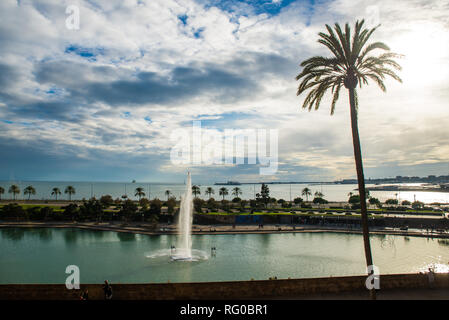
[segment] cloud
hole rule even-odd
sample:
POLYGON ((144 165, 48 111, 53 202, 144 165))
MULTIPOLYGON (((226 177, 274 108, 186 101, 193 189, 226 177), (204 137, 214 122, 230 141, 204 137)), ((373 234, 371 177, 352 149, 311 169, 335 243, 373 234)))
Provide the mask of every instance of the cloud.
MULTIPOLYGON (((16 158, 5 158, 0 176, 8 178, 10 169, 24 178, 70 178, 66 169, 71 167, 72 177, 96 175, 97 180, 110 169, 114 179, 128 178, 122 171, 149 178, 166 176, 181 180, 182 169, 174 167, 168 159, 171 146, 170 133, 174 130, 191 126, 191 120, 204 119, 204 124, 213 128, 273 128, 279 130, 279 173, 266 179, 281 180, 326 180, 355 177, 347 95, 342 93, 335 116, 329 117, 330 97, 326 96, 319 111, 310 113, 300 109, 304 97, 296 97, 295 77, 300 71, 299 62, 313 55, 328 55, 328 51, 315 40, 326 24, 354 22, 356 18, 376 13, 381 25, 372 39, 385 41, 394 50, 407 56, 402 60, 404 85, 388 81, 386 95, 372 85, 359 92, 360 104, 359 120, 366 172, 379 176, 406 168, 415 168, 417 175, 444 169, 449 160, 446 145, 448 130, 440 120, 448 117, 449 39, 449 3, 422 0, 400 1, 345 0, 325 1, 231 1, 199 0, 105 1, 75 1, 80 8, 81 28, 77 31, 65 29, 65 1, 57 2, 49 0, 23 1, 4 0, 0 2, 0 131, 3 137, 2 147, 16 158), (68 165, 57 166, 58 159, 68 165)), ((215 167, 195 167, 195 174, 205 180, 257 179, 258 167, 244 166, 215 167)))

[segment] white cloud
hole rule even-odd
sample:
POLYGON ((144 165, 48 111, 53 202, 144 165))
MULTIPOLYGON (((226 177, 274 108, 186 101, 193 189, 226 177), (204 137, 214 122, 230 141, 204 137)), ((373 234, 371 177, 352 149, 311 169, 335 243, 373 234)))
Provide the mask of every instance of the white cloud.
MULTIPOLYGON (((1 91, 0 119, 15 121, 16 125, 0 124, 0 131, 9 138, 24 141, 52 141, 56 149, 42 151, 61 155, 66 148, 76 148, 83 157, 89 158, 94 150, 117 153, 166 156, 171 148, 170 133, 200 115, 219 119, 235 111, 250 115, 252 120, 236 116, 227 120, 230 127, 263 127, 280 129, 280 161, 293 169, 303 167, 328 170, 330 178, 354 176, 349 115, 346 95, 342 95, 335 117, 329 117, 329 98, 324 99, 320 111, 309 113, 300 109, 303 97, 295 97, 297 83, 293 81, 302 60, 313 55, 327 55, 327 51, 316 42, 318 32, 324 29, 324 23, 351 22, 369 12, 378 12, 381 25, 372 40, 383 40, 395 51, 406 55, 403 61, 403 85, 389 81, 387 95, 373 85, 360 91, 360 128, 366 168, 385 165, 413 165, 430 162, 449 162, 445 140, 449 129, 440 121, 448 116, 449 38, 449 1, 360 1, 340 0, 317 4, 312 14, 301 1, 284 7, 278 15, 256 14, 241 16, 193 1, 156 0, 148 1, 75 1, 81 8, 81 30, 75 31, 65 28, 65 8, 71 1, 21 1, 5 0, 0 2, 0 51, 2 63, 13 68, 17 78, 1 91), (227 101, 214 90, 205 89, 169 105, 165 103, 110 104, 107 99, 93 99, 86 84, 135 81, 141 72, 152 72, 173 84, 178 80, 169 78, 178 67, 225 71, 247 83, 254 84, 253 90, 227 101), (66 113, 70 120, 64 119, 55 109, 45 109, 34 117, 38 103, 57 102, 77 92, 77 98, 70 101, 66 113), (53 65, 51 80, 45 81, 36 78, 37 70, 44 65, 53 65), (91 59, 65 51, 72 45, 97 54, 91 59), (25 110, 18 107, 23 105, 35 106, 25 110), (60 96, 49 94, 51 90, 59 92, 60 96), (185 24, 180 19, 184 14, 187 18, 185 24), (130 112, 130 117, 123 117, 123 112, 130 112), (25 121, 33 125, 20 125, 25 121), (144 117, 151 117, 150 124, 144 117)), ((175 170, 168 162, 160 170, 175 170)), ((272 1, 280 6, 282 1, 272 1)), ((56 103, 54 108, 64 108, 56 103)), ((287 170, 285 174, 296 174, 287 170)))

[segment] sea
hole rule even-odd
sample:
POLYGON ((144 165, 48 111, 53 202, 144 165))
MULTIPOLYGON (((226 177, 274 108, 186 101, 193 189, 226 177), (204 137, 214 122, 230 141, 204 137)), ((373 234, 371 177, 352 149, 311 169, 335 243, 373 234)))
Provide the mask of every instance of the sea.
MULTIPOLYGON (((31 200, 52 200, 56 199, 51 190, 56 187, 60 189, 62 194, 58 196, 58 200, 69 200, 69 195, 63 192, 67 186, 73 186, 76 193, 71 196, 72 200, 88 199, 94 197, 98 199, 104 195, 109 195, 114 198, 120 198, 124 195, 131 199, 138 199, 136 188, 143 188, 146 197, 152 199, 157 198, 163 200, 167 199, 166 191, 170 190, 170 197, 174 196, 179 200, 185 189, 184 183, 169 184, 142 182, 95 182, 55 181, 0 181, 0 186, 5 189, 5 193, 1 195, 1 199, 12 199, 13 195, 8 192, 11 185, 16 183, 22 192, 16 196, 16 200, 28 200, 28 195, 23 195, 23 190, 30 185, 35 188, 37 194, 29 196, 31 200)), ((313 183, 311 184, 269 184, 270 196, 279 199, 283 199, 287 201, 300 197, 306 201, 306 197, 301 195, 303 189, 307 187, 314 193, 318 191, 324 194, 324 198, 331 202, 338 202, 347 201, 351 192, 356 194, 357 184, 329 184, 313 183)), ((412 192, 380 191, 371 191, 370 195, 382 201, 389 199, 407 200, 412 202, 416 200, 427 204, 436 203, 444 203, 449 204, 449 193, 439 192, 412 192)), ((212 187, 215 193, 211 196, 217 200, 223 199, 219 194, 219 189, 226 186, 229 194, 224 198, 230 201, 236 196, 232 194, 232 190, 236 185, 199 185, 201 193, 199 197, 207 200, 209 196, 205 192, 208 187, 212 187)), ((254 199, 256 194, 261 191, 261 184, 246 184, 238 185, 242 193, 239 197, 243 199, 254 199)), ((367 183, 367 187, 374 186, 367 183)), ((309 201, 314 198, 309 196, 309 201)))

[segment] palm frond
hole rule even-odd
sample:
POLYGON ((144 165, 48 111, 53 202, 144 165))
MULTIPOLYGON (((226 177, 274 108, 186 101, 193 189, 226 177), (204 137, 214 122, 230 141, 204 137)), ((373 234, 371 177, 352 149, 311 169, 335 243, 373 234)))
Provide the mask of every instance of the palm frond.
POLYGON ((337 22, 333 28, 326 24, 327 33, 320 32, 318 42, 328 48, 333 56, 329 57, 316 56, 301 62, 302 72, 296 77, 297 81, 301 80, 297 92, 298 96, 310 90, 306 96, 302 107, 310 111, 313 109, 317 110, 326 92, 330 91, 332 95, 331 116, 335 113, 336 104, 340 96, 340 91, 343 86, 354 89, 355 95, 356 110, 358 110, 358 99, 355 87, 358 83, 360 88, 374 81, 382 91, 387 91, 384 81, 388 76, 402 83, 402 79, 394 71, 401 71, 401 66, 395 60, 403 56, 391 52, 389 47, 382 42, 367 43, 379 26, 371 29, 363 27, 366 21, 362 20, 356 22, 353 34, 347 22, 343 29, 337 22), (373 55, 374 50, 382 50, 381 55, 373 55))

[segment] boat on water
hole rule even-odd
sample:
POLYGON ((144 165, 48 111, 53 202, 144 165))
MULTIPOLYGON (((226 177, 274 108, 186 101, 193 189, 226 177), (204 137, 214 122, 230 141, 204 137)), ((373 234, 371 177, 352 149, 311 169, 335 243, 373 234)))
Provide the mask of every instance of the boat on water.
POLYGON ((241 185, 241 183, 236 181, 228 181, 225 183, 216 183, 213 185, 241 185))

